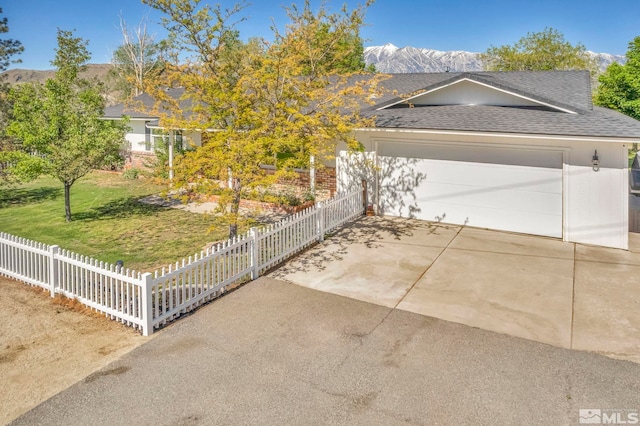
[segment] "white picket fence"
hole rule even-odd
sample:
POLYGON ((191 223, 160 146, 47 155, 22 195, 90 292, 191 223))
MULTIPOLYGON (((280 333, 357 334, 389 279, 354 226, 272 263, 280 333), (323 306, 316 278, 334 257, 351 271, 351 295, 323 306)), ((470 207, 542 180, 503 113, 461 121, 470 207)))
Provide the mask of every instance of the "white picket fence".
POLYGON ((122 268, 51 246, 0 232, 0 274, 49 290, 52 297, 59 294, 72 298, 114 319, 140 330, 145 335, 149 335, 157 328, 216 297, 230 285, 251 280, 314 243, 324 239, 325 234, 364 213, 363 191, 358 190, 345 194, 340 194, 329 200, 288 217, 276 224, 260 228, 253 228, 244 234, 153 273, 141 273, 122 268))
POLYGON ((64 250, 55 245, 48 245, 0 232, 0 274, 49 290, 53 298, 57 293, 70 298, 76 298, 82 303, 112 318, 144 331, 144 314, 145 310, 144 285, 151 274, 143 274, 121 268, 64 250))

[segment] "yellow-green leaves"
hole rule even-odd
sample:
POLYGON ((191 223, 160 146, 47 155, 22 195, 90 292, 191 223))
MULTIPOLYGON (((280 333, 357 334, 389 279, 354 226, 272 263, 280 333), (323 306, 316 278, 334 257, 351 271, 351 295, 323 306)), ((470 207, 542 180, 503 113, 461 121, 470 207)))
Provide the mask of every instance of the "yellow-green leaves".
POLYGON ((161 117, 160 125, 169 129, 187 129, 203 131, 203 146, 176 160, 174 186, 199 193, 222 193, 222 210, 228 215, 231 237, 237 228, 240 197, 247 192, 271 186, 280 177, 289 176, 295 167, 308 168, 313 155, 316 166, 322 166, 323 160, 334 156, 336 144, 342 140, 354 146, 352 130, 368 123, 359 118, 358 110, 368 99, 371 88, 375 87, 376 77, 364 76, 357 85, 353 77, 364 68, 359 30, 364 20, 365 5, 351 11, 344 8, 338 13, 330 13, 323 5, 315 14, 306 0, 301 10, 293 6, 287 10, 291 22, 283 32, 275 30, 273 42, 254 38, 243 43, 233 23, 245 18, 239 14, 247 7, 243 2, 228 10, 223 10, 218 6, 204 5, 197 0, 143 0, 149 5, 165 13, 165 25, 175 43, 170 62, 149 93, 157 100, 154 112, 161 117), (166 88, 181 88, 183 94, 180 99, 173 98, 166 88), (276 165, 275 172, 266 172, 264 165, 276 165))

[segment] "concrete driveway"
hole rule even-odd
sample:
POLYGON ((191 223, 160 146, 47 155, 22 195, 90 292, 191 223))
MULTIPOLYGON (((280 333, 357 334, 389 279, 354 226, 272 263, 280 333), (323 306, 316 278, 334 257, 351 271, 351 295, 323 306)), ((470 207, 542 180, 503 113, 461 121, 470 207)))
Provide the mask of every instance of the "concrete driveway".
POLYGON ((571 349, 594 351, 608 356, 640 362, 640 237, 630 233, 631 250, 627 251, 579 245, 553 239, 395 218, 366 217, 352 224, 272 273, 272 277, 315 289, 393 308, 571 349))

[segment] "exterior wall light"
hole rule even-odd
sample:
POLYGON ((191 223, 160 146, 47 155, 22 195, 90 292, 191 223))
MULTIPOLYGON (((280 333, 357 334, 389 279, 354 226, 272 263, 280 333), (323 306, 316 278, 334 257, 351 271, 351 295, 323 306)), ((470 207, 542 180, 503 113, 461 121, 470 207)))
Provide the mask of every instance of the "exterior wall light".
POLYGON ((595 152, 592 158, 592 163, 593 171, 599 171, 600 167, 600 163, 597 151, 596 149, 595 152))

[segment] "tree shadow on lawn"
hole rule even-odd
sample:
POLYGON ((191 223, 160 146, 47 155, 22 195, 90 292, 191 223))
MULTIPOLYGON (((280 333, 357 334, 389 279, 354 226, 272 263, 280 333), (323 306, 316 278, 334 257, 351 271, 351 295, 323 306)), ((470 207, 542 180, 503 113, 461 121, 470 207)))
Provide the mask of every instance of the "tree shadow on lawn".
POLYGON ((142 197, 136 197, 133 196, 109 202, 103 205, 84 212, 73 213, 73 219, 80 221, 105 220, 109 219, 124 218, 135 216, 146 216, 155 215, 159 212, 166 210, 168 207, 152 204, 144 203, 140 201, 142 197))
MULTIPOLYGON (((350 248, 356 245, 363 245, 368 249, 374 249, 384 247, 380 240, 384 240, 388 243, 401 240, 405 238, 414 236, 417 231, 425 236, 437 234, 444 229, 452 226, 419 220, 394 217, 375 217, 362 217, 339 228, 326 238, 324 242, 313 246, 295 257, 287 263, 272 272, 274 278, 285 278, 287 274, 298 272, 308 272, 312 270, 322 271, 331 267, 331 263, 343 260, 350 248)), ((376 263, 376 258, 369 258, 370 263, 376 263)), ((420 251, 420 246, 415 248, 420 251)))
POLYGON ((50 187, 45 187, 29 189, 25 188, 13 188, 9 187, 0 191, 0 208, 23 205, 41 202, 55 199, 62 196, 62 188, 50 187))

